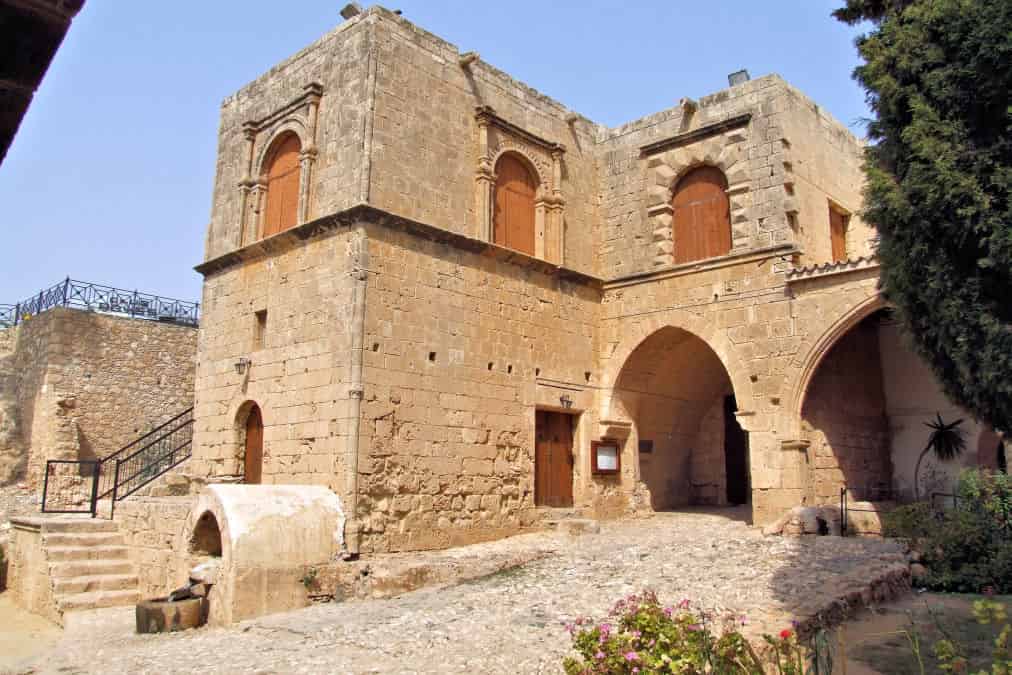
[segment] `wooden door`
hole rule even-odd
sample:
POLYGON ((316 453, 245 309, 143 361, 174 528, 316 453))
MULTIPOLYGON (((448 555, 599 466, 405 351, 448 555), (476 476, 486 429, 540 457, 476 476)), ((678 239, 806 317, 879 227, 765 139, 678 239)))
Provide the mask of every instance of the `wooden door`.
POLYGON ((714 167, 704 166, 690 172, 679 181, 673 200, 673 231, 676 263, 685 263, 729 254, 731 248, 731 235, 728 197, 726 191, 726 180, 722 172, 714 167))
POLYGON ((263 426, 260 408, 254 404, 246 420, 246 436, 244 462, 244 482, 248 484, 261 484, 262 474, 263 448, 263 426))
POLYGON ((830 206, 830 218, 831 236, 832 258, 833 262, 843 261, 847 259, 846 242, 847 225, 848 217, 830 206))
POLYGON ((573 429, 572 416, 556 412, 536 411, 535 480, 535 504, 539 506, 562 507, 571 507, 573 503, 573 429))
POLYGON ((297 224, 298 205, 300 188, 300 158, 301 147, 298 137, 290 134, 279 141, 278 147, 272 151, 270 162, 267 173, 267 185, 266 200, 263 224, 263 237, 267 237, 293 227, 297 224))
POLYGON ((502 156, 497 163, 493 223, 493 235, 495 243, 533 256, 535 251, 535 200, 537 185, 531 172, 521 160, 512 155, 507 154, 502 156))
POLYGON ((748 460, 748 440, 746 432, 742 429, 734 414, 738 410, 734 395, 729 395, 724 398, 724 439, 726 484, 726 497, 729 504, 737 505, 749 503, 750 482, 748 460))

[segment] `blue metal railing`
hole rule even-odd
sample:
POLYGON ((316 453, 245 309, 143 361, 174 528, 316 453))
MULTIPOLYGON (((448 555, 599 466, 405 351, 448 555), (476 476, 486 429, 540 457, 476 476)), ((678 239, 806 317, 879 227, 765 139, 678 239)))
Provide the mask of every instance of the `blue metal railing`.
POLYGON ((92 283, 73 280, 68 278, 13 306, 0 304, 0 325, 15 325, 26 319, 56 307, 69 307, 108 314, 194 326, 199 324, 199 303, 174 299, 92 283))

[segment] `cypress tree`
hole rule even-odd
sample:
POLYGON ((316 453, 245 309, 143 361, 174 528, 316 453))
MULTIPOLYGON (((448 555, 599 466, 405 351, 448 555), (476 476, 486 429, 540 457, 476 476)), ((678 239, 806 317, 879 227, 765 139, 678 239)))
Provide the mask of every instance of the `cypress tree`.
POLYGON ((1009 95, 1012 82, 1012 0, 850 0, 833 15, 848 24, 870 22, 870 31, 855 42, 863 61, 853 77, 864 87, 874 118, 869 122, 864 219, 878 229, 882 292, 895 305, 917 348, 936 374, 950 398, 996 428, 1012 432, 1012 102, 1009 95))

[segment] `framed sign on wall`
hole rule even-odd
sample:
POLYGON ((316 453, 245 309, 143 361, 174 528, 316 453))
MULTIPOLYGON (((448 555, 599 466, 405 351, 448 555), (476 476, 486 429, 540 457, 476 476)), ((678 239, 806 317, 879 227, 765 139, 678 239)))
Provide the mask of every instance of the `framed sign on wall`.
POLYGON ((603 438, 599 440, 591 442, 591 470, 593 475, 615 475, 619 473, 620 469, 621 455, 619 442, 614 439, 603 438))

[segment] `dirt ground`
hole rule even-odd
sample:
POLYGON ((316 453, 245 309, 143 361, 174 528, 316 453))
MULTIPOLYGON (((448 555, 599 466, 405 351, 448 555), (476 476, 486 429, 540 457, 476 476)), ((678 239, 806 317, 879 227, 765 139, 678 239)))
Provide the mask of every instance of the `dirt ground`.
MULTIPOLYGON (((965 647, 971 662, 970 672, 990 671, 990 656, 996 631, 994 627, 977 624, 972 613, 972 602, 982 596, 953 594, 913 593, 901 599, 872 610, 865 611, 838 629, 837 636, 847 656, 846 672, 839 664, 834 672, 850 675, 919 675, 921 672, 910 641, 919 640, 925 674, 940 674, 944 672, 937 667, 932 645, 946 635, 965 647)), ((994 598, 1012 609, 1012 595, 994 598)))
POLYGON ((45 652, 53 647, 63 634, 61 628, 38 616, 18 608, 11 602, 9 593, 0 593, 0 673, 17 672, 21 670, 20 665, 45 652))

